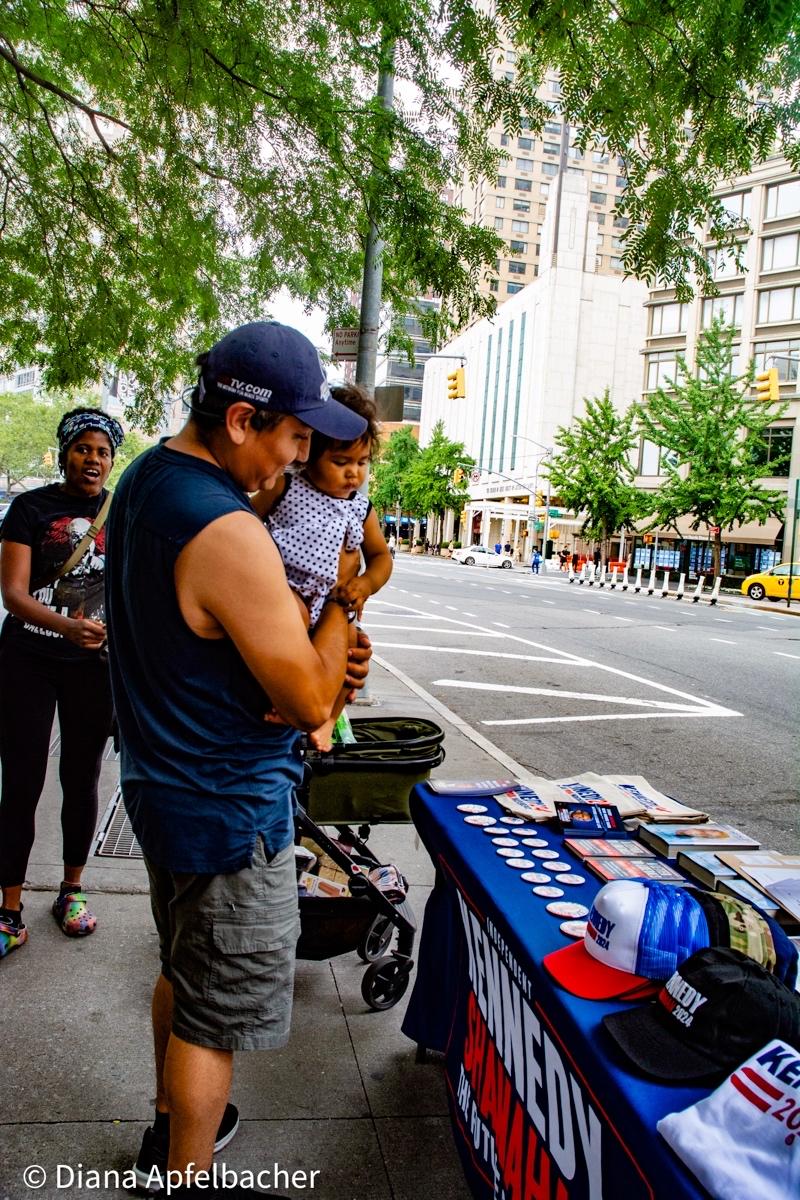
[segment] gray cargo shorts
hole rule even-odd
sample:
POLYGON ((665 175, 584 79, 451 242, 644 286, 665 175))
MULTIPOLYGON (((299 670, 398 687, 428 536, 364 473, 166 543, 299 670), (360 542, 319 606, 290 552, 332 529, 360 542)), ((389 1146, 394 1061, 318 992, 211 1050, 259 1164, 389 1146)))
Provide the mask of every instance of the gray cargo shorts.
POLYGON ((300 929, 294 848, 291 844, 267 862, 262 839, 258 836, 251 866, 231 874, 177 874, 146 862, 150 882, 152 910, 159 937, 163 975, 172 983, 174 1000, 172 1032, 189 1043, 224 1050, 280 1048, 289 1039, 296 945, 300 929))

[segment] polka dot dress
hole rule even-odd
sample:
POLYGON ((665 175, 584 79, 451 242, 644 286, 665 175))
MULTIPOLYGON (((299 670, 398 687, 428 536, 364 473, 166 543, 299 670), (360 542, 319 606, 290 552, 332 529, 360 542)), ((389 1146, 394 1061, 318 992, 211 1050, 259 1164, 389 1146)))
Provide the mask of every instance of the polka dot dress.
POLYGON ((333 498, 320 491, 301 473, 290 478, 286 489, 273 511, 267 518, 267 525, 281 553, 289 583, 309 607, 311 626, 318 620, 325 598, 337 580, 339 554, 343 545, 349 550, 357 549, 363 541, 363 525, 371 504, 363 493, 356 492, 348 499, 333 498))

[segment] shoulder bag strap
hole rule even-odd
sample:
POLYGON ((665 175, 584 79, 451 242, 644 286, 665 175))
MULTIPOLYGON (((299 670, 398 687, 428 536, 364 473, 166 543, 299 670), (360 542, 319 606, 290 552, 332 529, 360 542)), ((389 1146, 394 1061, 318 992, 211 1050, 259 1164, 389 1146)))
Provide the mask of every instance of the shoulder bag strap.
MULTIPOLYGON (((78 564, 105 523, 110 507, 113 495, 109 492, 93 522, 87 530, 70 556, 50 581, 51 583, 68 574, 78 564)), ((45 586, 39 583, 38 587, 45 586)))

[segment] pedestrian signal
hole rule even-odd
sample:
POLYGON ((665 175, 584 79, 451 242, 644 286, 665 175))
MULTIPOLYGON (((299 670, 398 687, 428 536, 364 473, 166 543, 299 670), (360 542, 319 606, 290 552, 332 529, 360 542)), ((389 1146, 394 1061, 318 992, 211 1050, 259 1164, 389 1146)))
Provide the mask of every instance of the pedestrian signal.
POLYGON ((778 401, 780 397, 779 381, 777 368, 773 367, 766 371, 756 374, 755 378, 756 394, 756 399, 772 402, 778 401))
POLYGON ((53 453, 49 450, 44 453, 42 460, 44 466, 48 468, 52 468, 54 462, 53 453))
POLYGON ((459 486, 462 482, 464 478, 464 472, 462 468, 457 468, 453 471, 452 480, 454 485, 459 486))
POLYGON ((464 368, 459 368, 448 374, 448 399, 465 398, 465 372, 464 368))
POLYGON ((535 507, 538 508, 543 507, 545 502, 543 492, 537 490, 535 497, 535 507))

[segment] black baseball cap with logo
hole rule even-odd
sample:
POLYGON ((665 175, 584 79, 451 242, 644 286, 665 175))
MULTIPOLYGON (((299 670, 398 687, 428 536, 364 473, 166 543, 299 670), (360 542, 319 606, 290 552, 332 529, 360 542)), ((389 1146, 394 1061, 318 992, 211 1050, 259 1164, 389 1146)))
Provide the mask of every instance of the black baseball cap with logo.
POLYGON ((688 958, 666 983, 656 999, 646 1006, 609 1015, 602 1020, 605 1028, 625 1057, 642 1073, 666 1082, 717 1082, 766 1043, 777 1037, 800 1050, 800 994, 790 989, 762 965, 734 949, 706 948, 688 958))

